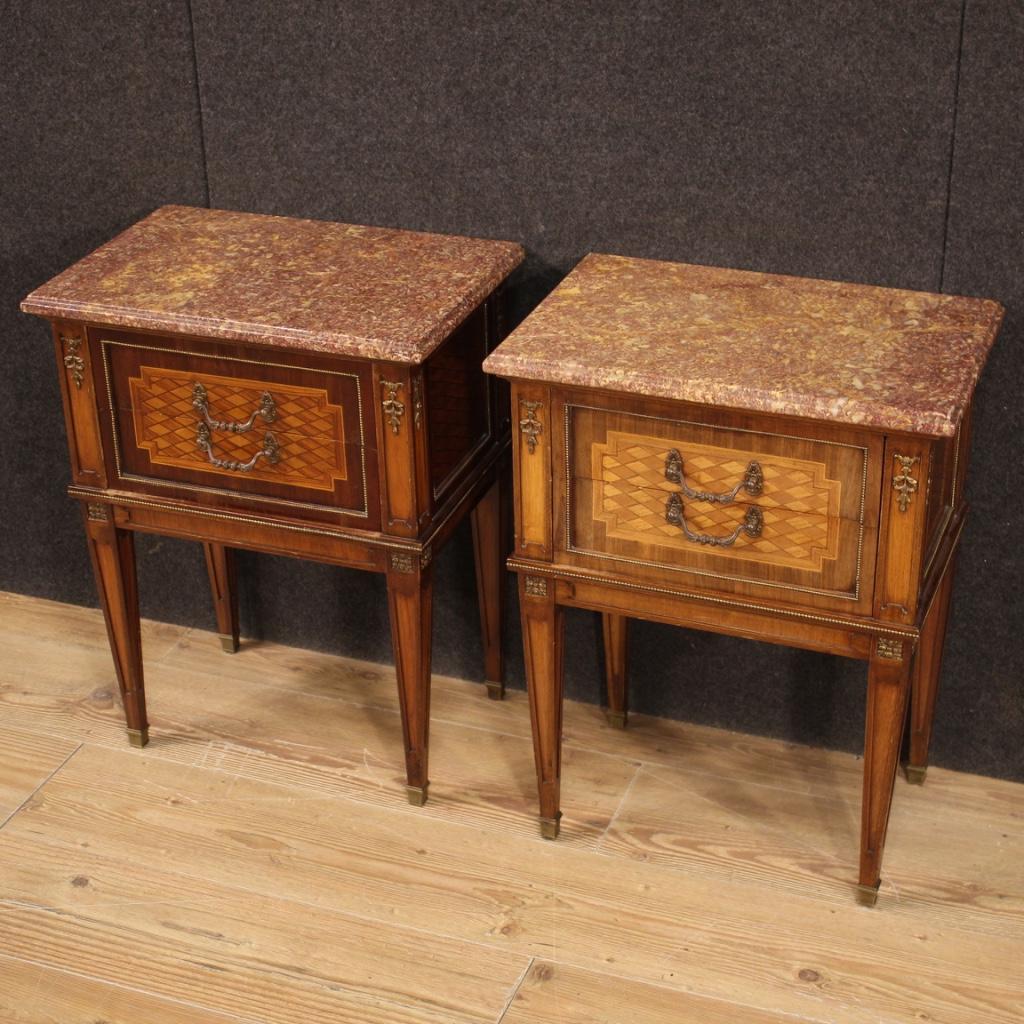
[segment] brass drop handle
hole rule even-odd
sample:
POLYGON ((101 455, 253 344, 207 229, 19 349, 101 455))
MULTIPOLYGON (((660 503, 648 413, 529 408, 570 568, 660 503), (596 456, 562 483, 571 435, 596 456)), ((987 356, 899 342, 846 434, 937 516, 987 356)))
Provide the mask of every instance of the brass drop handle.
POLYGON ((259 417, 268 423, 275 421, 278 415, 275 401, 267 390, 262 393, 259 405, 245 421, 237 422, 216 420, 210 416, 208 395, 205 386, 197 381, 193 384, 192 397, 192 404, 202 417, 206 426, 212 429, 222 430, 238 434, 250 431, 259 417))
POLYGON ((749 506, 743 520, 731 534, 721 537, 706 534, 694 533, 686 522, 683 501, 681 495, 674 493, 667 498, 665 517, 667 522, 681 528, 686 538, 692 542, 715 547, 731 547, 741 535, 745 534, 752 538, 757 538, 762 534, 764 518, 762 510, 757 506, 749 506))
POLYGON ((764 481, 762 468, 757 461, 750 461, 744 475, 730 492, 716 493, 692 490, 685 482, 682 456, 677 449, 671 449, 666 457, 665 478, 678 485, 685 496, 692 500, 726 504, 733 502, 741 490, 754 497, 761 495, 763 491, 764 481))
POLYGON ((248 472, 254 469, 259 459, 264 458, 271 464, 276 464, 281 460, 280 446, 273 434, 268 431, 265 435, 262 449, 258 451, 246 462, 217 458, 214 453, 210 429, 207 424, 202 422, 198 424, 196 440, 197 447, 206 454, 212 466, 222 469, 239 472, 248 472))

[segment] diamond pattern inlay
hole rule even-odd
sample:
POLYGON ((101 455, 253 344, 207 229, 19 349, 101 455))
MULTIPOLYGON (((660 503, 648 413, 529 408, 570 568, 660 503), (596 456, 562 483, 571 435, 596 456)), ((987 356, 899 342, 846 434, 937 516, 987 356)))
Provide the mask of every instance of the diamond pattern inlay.
POLYGON ((336 480, 347 480, 348 474, 342 408, 330 402, 327 390, 254 380, 250 381, 142 365, 130 384, 137 445, 147 451, 152 463, 205 471, 222 476, 238 477, 238 472, 216 469, 196 443, 196 432, 202 416, 193 405, 192 387, 197 380, 207 389, 211 416, 221 421, 244 422, 259 405, 264 391, 270 390, 277 408, 277 418, 270 424, 257 417, 251 431, 239 434, 215 429, 211 432, 217 458, 246 462, 262 447, 266 431, 272 432, 280 447, 280 461, 274 465, 264 459, 245 477, 332 491, 336 480))
POLYGON ((741 523, 750 503, 765 511, 763 533, 755 539, 744 538, 728 549, 701 548, 705 554, 759 561, 820 572, 824 558, 835 558, 838 545, 840 482, 826 478, 826 467, 823 463, 692 443, 668 442, 664 439, 609 431, 606 443, 592 445, 594 519, 605 523, 608 537, 650 543, 652 539, 669 546, 693 551, 693 544, 665 519, 665 499, 679 487, 665 478, 666 454, 674 446, 682 454, 686 483, 696 490, 727 493, 743 476, 752 460, 760 462, 764 476, 764 492, 755 499, 740 494, 734 503, 725 505, 689 500, 685 502, 687 524, 696 533, 727 536, 741 523))

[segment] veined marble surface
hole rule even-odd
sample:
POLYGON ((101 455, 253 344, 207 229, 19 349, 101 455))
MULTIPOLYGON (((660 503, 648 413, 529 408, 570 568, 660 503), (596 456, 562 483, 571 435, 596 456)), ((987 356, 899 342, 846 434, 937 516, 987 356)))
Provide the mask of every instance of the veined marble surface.
POLYGON ((573 385, 938 436, 954 435, 1001 323, 1003 308, 995 301, 597 254, 588 255, 514 332, 484 361, 485 370, 506 377, 573 385))
POLYGON ((129 328, 196 334, 239 341, 419 364, 523 260, 523 249, 515 243, 179 206, 162 207, 30 294, 20 305, 24 311, 52 318, 74 319, 129 328))

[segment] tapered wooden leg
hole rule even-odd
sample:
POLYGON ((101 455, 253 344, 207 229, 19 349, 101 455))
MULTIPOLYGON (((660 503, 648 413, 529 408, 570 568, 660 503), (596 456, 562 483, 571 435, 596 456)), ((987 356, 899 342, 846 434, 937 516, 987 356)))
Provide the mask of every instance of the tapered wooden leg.
POLYGON ((237 652, 239 645, 239 621, 236 562, 234 550, 223 545, 212 543, 203 543, 204 551, 216 616, 218 633, 223 650, 227 653, 237 652))
POLYGON ((866 718, 861 838, 858 899, 866 905, 874 905, 880 881, 880 871, 910 689, 909 644, 897 641, 877 647, 869 662, 866 718))
POLYGON ((387 590, 404 739, 407 776, 407 793, 409 802, 420 807, 427 800, 432 628, 432 568, 408 568, 409 555, 392 555, 392 562, 387 574, 387 590))
POLYGON ((502 523, 502 497, 501 474, 472 511, 471 518, 479 607, 484 648, 485 680, 488 696, 499 701, 504 695, 504 672, 502 650, 502 629, 504 580, 503 575, 504 549, 502 523))
POLYGON ((519 574, 519 591, 526 670, 539 796, 541 832, 545 838, 556 839, 559 830, 563 684, 563 610, 554 601, 554 581, 542 577, 519 574))
POLYGON ((912 673, 909 762, 905 769, 907 778, 911 783, 923 784, 927 768, 930 745, 955 566, 951 559, 924 622, 912 673))
POLYGON ((86 531, 91 559, 124 708, 129 739, 133 745, 143 747, 148 741, 148 724, 145 701, 138 596, 133 533, 115 528, 110 506, 91 503, 84 506, 86 531))
POLYGON ((620 729, 626 726, 628 711, 627 674, 627 652, 628 618, 621 615, 602 613, 602 623, 604 646, 604 657, 608 704, 607 717, 610 724, 620 729))

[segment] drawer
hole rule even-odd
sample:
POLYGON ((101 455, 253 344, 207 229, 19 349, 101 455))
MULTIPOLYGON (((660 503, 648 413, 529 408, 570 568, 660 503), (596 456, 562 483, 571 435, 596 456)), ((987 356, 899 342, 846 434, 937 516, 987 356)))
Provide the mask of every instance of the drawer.
POLYGON ((568 403, 565 407, 564 521, 559 530, 559 549, 577 564, 667 582, 754 594, 787 594, 796 601, 812 598, 851 610, 869 607, 878 503, 869 499, 880 459, 881 441, 867 434, 836 439, 698 422, 568 403))
POLYGON ((370 376, 358 362, 317 369, 293 364, 264 353, 252 358, 225 354, 221 347, 168 339, 101 332, 98 336, 102 356, 111 449, 119 477, 128 489, 175 489, 195 495, 214 492, 238 503, 258 504, 320 518, 349 518, 369 527, 377 522, 375 493, 376 453, 366 442, 371 435, 363 406, 370 376))

